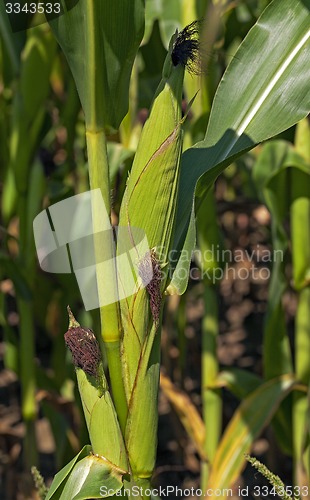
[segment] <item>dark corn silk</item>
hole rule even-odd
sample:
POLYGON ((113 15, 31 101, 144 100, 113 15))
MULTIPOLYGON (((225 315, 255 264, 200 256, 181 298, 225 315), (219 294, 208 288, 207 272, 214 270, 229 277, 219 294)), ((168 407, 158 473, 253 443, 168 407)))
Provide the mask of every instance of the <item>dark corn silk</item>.
POLYGON ((199 34, 201 25, 203 21, 201 20, 196 20, 184 28, 178 35, 174 43, 171 55, 172 62, 174 66, 181 65, 189 71, 189 73, 198 74, 201 72, 200 63, 200 51, 199 34))
POLYGON ((81 368, 85 373, 96 378, 98 377, 98 369, 101 359, 101 354, 99 344, 92 330, 81 327, 79 323, 75 319, 68 305, 69 323, 69 328, 64 336, 66 345, 71 352, 74 366, 77 368, 81 368))
POLYGON ((145 286, 150 298, 150 307, 153 318, 155 324, 158 325, 159 321, 160 311, 162 298, 161 293, 160 287, 161 283, 161 268, 159 264, 154 250, 151 250, 141 261, 139 265, 139 273, 142 280, 143 285, 145 286))

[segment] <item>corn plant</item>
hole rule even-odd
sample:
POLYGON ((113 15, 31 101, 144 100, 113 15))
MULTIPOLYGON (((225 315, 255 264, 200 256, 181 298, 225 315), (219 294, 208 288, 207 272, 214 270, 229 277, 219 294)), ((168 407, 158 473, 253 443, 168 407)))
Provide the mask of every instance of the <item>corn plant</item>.
POLYGON ((308 140, 309 128, 307 120, 302 120, 296 128, 295 147, 284 141, 273 141, 265 145, 253 170, 253 176, 261 191, 264 201, 273 215, 273 230, 274 248, 280 249, 284 253, 288 251, 288 240, 285 228, 285 217, 290 213, 292 232, 291 238, 293 269, 293 285, 298 294, 298 303, 295 326, 295 361, 293 369, 293 358, 286 329, 283 306, 281 300, 284 292, 289 286, 285 275, 283 262, 274 262, 271 286, 272 293, 269 300, 265 328, 265 377, 270 378, 294 371, 296 378, 300 385, 289 400, 285 401, 287 407, 281 406, 274 423, 274 429, 280 445, 294 458, 295 464, 294 477, 296 484, 301 487, 309 483, 309 451, 308 447, 309 433, 307 418, 309 407, 308 397, 309 377, 309 364, 305 357, 308 352, 309 334, 308 322, 309 300, 308 296, 309 248, 308 242, 309 234, 309 171, 308 140), (272 355, 274 348, 279 354, 276 361, 272 355), (284 199, 280 193, 284 191, 288 194, 284 199))
MULTIPOLYGON (((273 0, 241 44, 217 89, 204 139, 183 152, 183 131, 190 108, 197 106, 194 93, 187 96, 188 108, 182 116, 182 95, 185 69, 193 67, 200 56, 198 37, 202 23, 192 23, 171 38, 159 85, 155 94, 149 117, 143 128, 120 208, 118 231, 126 236, 115 243, 113 230, 100 237, 103 215, 93 204, 92 220, 97 283, 99 299, 110 293, 117 297, 129 277, 114 264, 119 256, 133 248, 137 268, 135 293, 100 307, 101 332, 94 332, 77 322, 69 307, 69 327, 64 339, 72 354, 90 442, 55 477, 46 499, 80 499, 116 496, 120 491, 128 498, 136 498, 137 487, 141 499, 151 498, 150 485, 156 457, 157 410, 160 358, 160 331, 165 295, 184 293, 187 285, 191 253, 195 244, 195 193, 197 210, 217 177, 233 160, 256 145, 290 127, 306 116, 310 107, 308 62, 310 58, 309 0, 295 0, 293 7, 289 0, 273 0), (141 250, 139 236, 134 227, 146 235, 149 250, 141 250), (171 250, 178 255, 188 254, 175 264, 171 259, 171 250), (103 273, 99 264, 106 261, 112 262, 103 273)), ((48 21, 69 64, 84 112, 90 188, 100 192, 106 211, 111 214, 109 162, 106 137, 121 126, 121 132, 125 137, 128 104, 131 70, 144 30, 144 2, 140 0, 81 0, 69 11, 62 0, 63 15, 48 21)), ((215 445, 207 446, 209 422, 201 451, 203 457, 210 449, 212 468, 205 474, 205 483, 214 488, 224 488, 236 478, 244 463, 243 452, 248 451, 253 438, 272 415, 278 404, 294 385, 293 377, 285 375, 269 381, 244 401, 215 453, 215 445), (259 404, 263 418, 258 418, 255 410, 259 404)), ((15 180, 20 181, 21 219, 24 215, 26 167, 16 162, 15 180)), ((23 328, 31 328, 31 321, 22 316, 23 328)), ((210 393, 219 387, 209 379, 210 393)), ((20 303, 20 310, 27 316, 28 310, 20 303)), ((39 116, 33 119, 33 127, 41 120, 39 116)), ((210 335, 210 328, 206 324, 206 335, 210 335)), ((218 373, 214 365, 213 378, 218 373)))

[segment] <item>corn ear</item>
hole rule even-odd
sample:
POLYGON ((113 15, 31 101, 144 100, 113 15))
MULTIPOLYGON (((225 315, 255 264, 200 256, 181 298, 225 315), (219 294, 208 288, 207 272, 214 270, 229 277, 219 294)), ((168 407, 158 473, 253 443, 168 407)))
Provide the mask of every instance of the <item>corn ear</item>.
MULTIPOLYGON (((182 92, 184 69, 182 65, 173 66, 171 58, 172 42, 164 67, 162 79, 157 90, 148 120, 144 126, 130 176, 129 177, 121 208, 119 225, 125 227, 130 242, 135 251, 140 277, 140 286, 135 294, 121 302, 121 312, 124 335, 122 342, 123 376, 129 411, 125 434, 125 438, 131 470, 137 484, 142 484, 144 480, 151 476, 155 464, 157 432, 157 402, 159 379, 160 347, 160 336, 155 334, 159 328, 163 294, 166 284, 168 266, 167 262, 173 234, 178 190, 180 158, 182 149, 182 92), (146 255, 140 252, 136 228, 142 229, 147 237, 150 250, 146 255), (152 274, 151 280, 146 279, 152 274)), ((125 244, 118 243, 118 255, 124 251, 125 244)), ((120 281, 127 278, 120 276, 120 281)))
MULTIPOLYGON (((131 172, 128 181, 121 208, 119 226, 125 227, 128 232, 128 241, 118 243, 118 254, 122 254, 129 241, 136 251, 136 260, 140 265, 141 272, 143 275, 143 262, 152 267, 151 271, 166 264, 173 230, 178 186, 180 157, 182 148, 182 118, 181 104, 184 70, 182 66, 173 67, 168 54, 164 69, 163 76, 156 93, 149 117, 144 126, 131 172), (139 242, 136 235, 140 236, 141 228, 146 235, 149 247, 152 251, 147 256, 139 251, 139 242), (137 227, 139 231, 133 231, 137 227)), ((123 325, 125 336, 130 337, 130 342, 124 351, 124 355, 129 358, 129 364, 125 381, 126 392, 129 399, 134 382, 138 361, 134 353, 140 352, 142 345, 150 330, 150 308, 147 289, 143 289, 129 299, 124 300, 121 304, 123 325), (133 357, 133 367, 130 361, 133 357), (137 315, 137 326, 135 319, 137 315)), ((163 290, 164 284, 160 282, 160 289, 163 290)), ((158 310, 156 315, 158 320, 158 310)))
MULTIPOLYGON (((167 258, 172 234, 179 174, 179 163, 182 146, 182 134, 181 103, 184 68, 181 66, 171 67, 171 71, 168 77, 163 77, 156 94, 149 117, 144 126, 131 172, 129 176, 120 214, 120 226, 126 226, 130 234, 130 226, 145 230, 150 248, 160 247, 163 251, 162 258, 167 258)), ((135 244, 135 235, 131 234, 135 244)))
MULTIPOLYGON (((291 188, 292 192, 291 217, 292 250, 293 264, 293 278, 294 286, 298 293, 298 303, 295 324, 295 363, 296 377, 309 388, 310 382, 309 351, 310 347, 310 200, 309 196, 310 190, 310 128, 307 118, 298 123, 296 127, 295 146, 296 150, 308 163, 308 173, 301 172, 296 169, 292 177, 291 188)), ((293 453, 295 481, 300 487, 309 483, 310 475, 310 454, 309 443, 310 433, 308 420, 309 416, 309 396, 296 390, 293 396, 293 428, 294 446, 293 453)))
POLYGON ((92 446, 93 452, 103 457, 116 466, 126 470, 128 469, 127 458, 124 444, 116 413, 105 376, 103 368, 100 350, 98 342, 94 334, 91 330, 81 327, 74 317, 68 306, 69 318, 69 328, 65 335, 65 341, 71 352, 76 370, 77 380, 87 426, 92 446))

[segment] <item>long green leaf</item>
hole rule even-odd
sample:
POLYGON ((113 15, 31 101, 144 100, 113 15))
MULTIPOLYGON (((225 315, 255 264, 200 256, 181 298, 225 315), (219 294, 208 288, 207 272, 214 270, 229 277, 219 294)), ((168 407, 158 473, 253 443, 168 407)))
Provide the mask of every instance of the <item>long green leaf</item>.
POLYGON ((104 458, 96 455, 89 455, 76 463, 74 468, 70 475, 60 498, 60 500, 65 500, 69 499, 76 500, 85 500, 98 498, 111 497, 119 491, 123 486, 122 477, 126 472, 116 467, 104 458))
POLYGON ((249 452, 252 443, 266 425, 269 422, 281 401, 293 387, 294 381, 292 376, 289 375, 274 379, 262 385, 248 396, 241 404, 234 415, 224 434, 214 460, 212 470, 208 484, 208 488, 215 490, 219 489, 223 491, 223 495, 215 497, 220 499, 225 498, 224 489, 230 486, 240 473, 245 460, 244 454, 249 452))
POLYGON ((88 456, 91 451, 91 445, 85 445, 80 452, 62 469, 56 474, 48 492, 47 496, 45 500, 51 500, 49 499, 58 500, 61 495, 66 482, 77 462, 88 456))
POLYGON ((205 139, 183 153, 181 168, 180 189, 175 241, 175 248, 182 246, 185 236, 197 181, 204 173, 203 184, 203 192, 207 189, 223 169, 242 153, 252 148, 257 144, 287 129, 309 113, 310 107, 310 89, 309 85, 310 73, 310 0, 274 0, 267 8, 241 44, 226 72, 216 92, 205 139))
POLYGON ((226 368, 224 371, 220 372, 217 378, 216 382, 216 386, 221 387, 225 387, 229 389, 235 396, 241 400, 245 398, 252 392, 257 389, 262 383, 261 378, 251 372, 243 369, 235 368, 226 368))
MULTIPOLYGON (((294 286, 299 292, 295 326, 295 357, 296 375, 298 379, 309 386, 310 378, 309 353, 310 347, 310 128, 309 123, 306 118, 296 126, 295 146, 296 150, 308 163, 308 176, 295 170, 292 180, 291 224, 292 240, 293 274, 294 286)), ((309 461, 310 457, 309 448, 310 431, 309 426, 309 397, 297 391, 294 395, 293 410, 294 461, 295 480, 300 486, 309 483, 310 473, 309 461)))
POLYGON ((57 17, 49 22, 67 59, 76 83, 88 126, 95 125, 100 127, 107 126, 118 128, 128 109, 128 97, 129 81, 133 62, 144 32, 144 0, 79 0, 76 6, 66 13, 66 0, 60 0, 66 14, 57 17))

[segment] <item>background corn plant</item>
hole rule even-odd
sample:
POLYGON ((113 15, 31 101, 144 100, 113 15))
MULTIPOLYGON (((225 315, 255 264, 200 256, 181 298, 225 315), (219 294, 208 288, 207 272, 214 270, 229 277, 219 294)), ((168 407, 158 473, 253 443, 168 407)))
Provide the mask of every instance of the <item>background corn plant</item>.
MULTIPOLYGON (((205 77, 185 76, 184 90, 187 103, 199 92, 192 105, 190 127, 182 118, 183 67, 171 63, 171 48, 166 52, 173 31, 206 14, 206 27, 202 29, 202 51, 219 39, 223 20, 232 25, 241 16, 244 35, 267 2, 211 8, 211 2, 171 2, 168 7, 160 3, 144 2, 92 2, 80 0, 75 7, 49 23, 62 51, 58 50, 47 24, 13 35, 5 15, 1 17, 3 82, 2 103, 2 218, 6 228, 3 240, 3 276, 14 281, 20 325, 18 341, 7 319, 7 301, 3 301, 2 323, 7 345, 5 365, 19 373, 22 384, 22 413, 27 426, 24 454, 26 466, 36 463, 34 429, 36 383, 44 388, 41 405, 50 419, 59 446, 57 453, 60 468, 75 448, 77 455, 56 477, 47 498, 99 498, 99 489, 104 483, 115 493, 125 485, 130 489, 134 483, 146 489, 155 466, 161 318, 164 294, 183 294, 187 286, 190 258, 169 261, 170 248, 178 255, 190 255, 195 243, 195 214, 198 219, 198 244, 202 250, 222 241, 216 223, 212 186, 217 176, 240 155, 295 124, 309 112, 309 1, 273 1, 241 44, 221 82, 212 61, 204 61, 209 68, 205 77), (118 186, 112 209, 119 214, 119 226, 136 226, 144 230, 153 250, 150 258, 155 277, 163 271, 165 279, 154 281, 152 290, 144 289, 129 299, 100 308, 100 317, 83 314, 79 322, 83 325, 92 325, 100 343, 109 385, 105 378, 101 361, 96 365, 101 381, 78 368, 77 375, 91 446, 81 450, 64 417, 46 402, 53 392, 72 399, 72 389, 65 370, 63 332, 67 330, 65 307, 78 301, 77 290, 71 278, 58 276, 49 284, 36 272, 32 228, 33 217, 46 205, 87 189, 88 184, 82 151, 86 144, 90 189, 100 188, 107 210, 111 212, 110 186, 118 186), (34 364, 34 323, 48 329, 53 338, 52 375, 34 364), (48 167, 47 151, 56 146, 59 153, 56 170, 47 188, 39 159, 48 167), (144 131, 135 119, 138 108, 154 100, 144 131), (14 239, 15 213, 19 218, 18 247, 14 239), (144 45, 131 71, 142 36, 144 45), (126 187, 125 182, 135 149, 135 157, 126 187), (69 175, 77 163, 78 175, 69 175), (66 57, 74 82, 62 56, 66 57), (57 102, 53 110, 48 97, 57 102), (73 148, 79 150, 72 163, 73 148), (159 73, 163 78, 156 92, 159 73), (78 95, 84 112, 80 115, 78 95), (122 177, 117 171, 123 165, 122 177)), ((294 286, 299 294, 294 364, 286 330, 282 299, 287 283, 282 262, 274 262, 264 340, 264 371, 262 380, 245 371, 219 371, 215 342, 219 328, 215 286, 205 277, 205 312, 202 353, 203 422, 190 401, 163 377, 163 390, 175 408, 199 452, 202 464, 202 488, 224 488, 234 483, 244 465, 244 454, 272 417, 278 443, 294 457, 295 484, 307 484, 309 473, 308 407, 309 365, 308 359, 309 261, 309 180, 308 129, 306 119, 297 128, 294 144, 271 141, 255 152, 252 182, 272 214, 273 247, 288 252, 288 238, 283 223, 288 212, 291 217, 294 286), (225 386, 243 400, 221 439, 221 388, 225 386), (280 402, 295 388, 291 398, 280 402)), ((98 259, 113 256, 113 241, 108 239, 96 247, 98 259)), ((228 36, 226 51, 232 53, 238 40, 228 36)), ((200 266, 205 270, 222 264, 201 261, 200 266)), ((112 267, 109 276, 97 278, 115 284, 112 267)), ((82 327, 71 318, 72 335, 82 327)), ((94 230, 100 223, 100 214, 94 213, 94 230)), ((182 333, 179 340, 181 350, 185 340, 182 333)))

